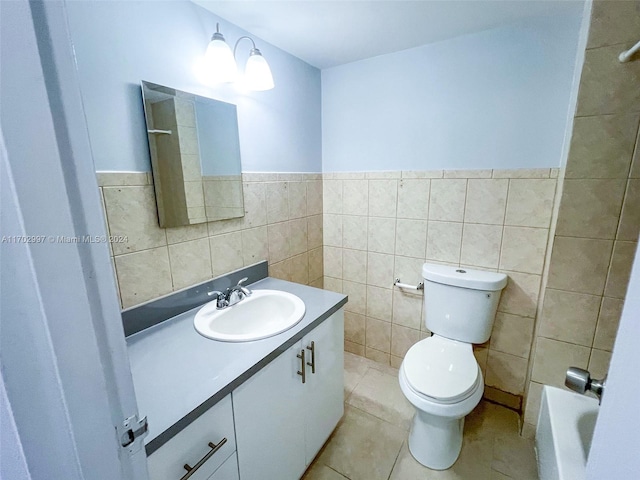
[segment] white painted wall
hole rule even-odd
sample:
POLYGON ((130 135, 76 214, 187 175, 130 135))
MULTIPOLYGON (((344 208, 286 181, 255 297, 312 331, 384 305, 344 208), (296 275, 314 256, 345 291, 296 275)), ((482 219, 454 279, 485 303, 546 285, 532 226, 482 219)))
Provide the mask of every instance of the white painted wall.
POLYGON ((322 113, 323 171, 410 170, 448 169, 557 167, 560 163, 581 21, 582 5, 577 3, 576 14, 571 16, 531 19, 518 24, 474 34, 328 69, 322 71, 322 113))
MULTIPOLYGON (((261 51, 270 64, 276 85, 275 89, 267 92, 240 92, 233 86, 208 87, 199 79, 195 69, 207 46, 217 22, 231 47, 240 36, 250 34, 215 16, 208 11, 188 1, 88 1, 67 2, 70 28, 77 58, 79 75, 96 170, 109 171, 150 171, 150 164, 139 81, 145 80, 220 100, 237 104, 243 171, 287 171, 320 172, 321 162, 320 71, 295 57, 254 37, 261 51)), ((250 43, 244 40, 239 49, 241 59, 248 56, 250 43)))

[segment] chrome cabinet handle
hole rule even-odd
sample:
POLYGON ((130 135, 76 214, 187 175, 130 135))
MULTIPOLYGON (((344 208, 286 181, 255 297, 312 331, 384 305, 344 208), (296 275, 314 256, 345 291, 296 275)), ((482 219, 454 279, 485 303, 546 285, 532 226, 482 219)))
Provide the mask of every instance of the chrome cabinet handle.
POLYGON ((306 378, 305 355, 305 351, 303 348, 300 353, 300 354, 297 355, 297 358, 301 359, 301 370, 297 371, 297 374, 301 376, 302 378, 302 384, 306 383, 306 378))
POLYGON ((312 374, 315 374, 315 343, 316 342, 312 341, 310 346, 305 347, 311 351, 311 362, 306 362, 306 364, 312 368, 312 374))
POLYGON ((184 464, 184 468, 188 472, 179 480, 187 480, 227 442, 227 438, 225 437, 216 445, 209 441, 208 446, 212 449, 192 467, 188 464, 184 464))

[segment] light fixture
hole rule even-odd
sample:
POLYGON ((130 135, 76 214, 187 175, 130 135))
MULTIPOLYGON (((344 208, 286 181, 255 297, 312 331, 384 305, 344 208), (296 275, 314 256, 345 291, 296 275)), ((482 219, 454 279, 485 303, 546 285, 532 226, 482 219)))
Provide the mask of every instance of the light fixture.
POLYGON ((223 83, 235 81, 237 76, 237 66, 232 52, 229 46, 226 42, 223 35, 219 31, 219 24, 216 24, 216 31, 213 35, 205 53, 205 63, 207 67, 209 80, 213 83, 223 83))
POLYGON ((205 55, 205 63, 209 80, 213 83, 225 83, 237 81, 236 51, 241 40, 246 39, 251 41, 252 47, 240 82, 244 88, 256 91, 261 91, 273 89, 274 85, 273 77, 269 66, 252 38, 248 36, 242 36, 236 42, 232 53, 223 36, 219 31, 219 24, 216 24, 216 30, 207 48, 205 55))
POLYGON ((247 39, 251 41, 253 48, 251 49, 249 57, 245 66, 243 82, 244 86, 250 90, 259 91, 269 90, 274 88, 274 83, 272 74, 269 65, 262 55, 259 49, 257 48, 253 39, 247 36, 243 36, 238 39, 235 45, 233 55, 235 58, 238 45, 242 39, 247 39))

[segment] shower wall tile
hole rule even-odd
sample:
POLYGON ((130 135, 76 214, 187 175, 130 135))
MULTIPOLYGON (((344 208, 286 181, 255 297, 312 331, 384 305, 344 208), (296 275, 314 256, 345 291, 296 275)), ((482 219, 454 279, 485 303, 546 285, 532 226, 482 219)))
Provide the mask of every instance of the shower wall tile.
POLYGON ((544 337, 590 347, 593 343, 601 300, 601 296, 557 290, 548 288, 545 295, 545 299, 539 324, 539 335, 544 337))
POLYGON ((589 360, 588 369, 593 378, 603 378, 607 375, 609 367, 611 356, 611 352, 595 349, 591 349, 591 355, 589 360))
POLYGON ((365 316, 346 311, 344 316, 345 328, 345 341, 352 342, 363 346, 365 342, 365 316))
POLYGON ((500 225, 504 224, 506 200, 509 183, 509 179, 471 179, 468 180, 464 222, 469 223, 476 223, 500 225))
POLYGON ((640 63, 636 61, 622 63, 617 59, 620 52, 633 46, 637 39, 620 44, 596 48, 587 50, 580 84, 576 117, 632 112, 640 112, 640 89, 636 88, 640 80, 640 63))
POLYGON ((541 275, 536 275, 523 273, 504 271, 508 276, 508 280, 507 285, 502 292, 501 298, 498 307, 498 311, 528 317, 535 318, 539 295, 541 280, 541 275))
POLYGON ((307 186, 305 181, 293 181, 287 183, 289 191, 288 199, 289 207, 289 219, 302 218, 307 217, 307 186))
POLYGON ((168 250, 173 283, 173 288, 178 289, 185 288, 209 279, 212 277, 212 264, 210 258, 210 252, 209 243, 207 238, 200 239, 169 245, 168 250))
POLYGON ((608 45, 612 45, 637 40, 637 35, 640 30, 640 4, 637 0, 633 1, 627 1, 613 2, 606 0, 595 0, 593 4, 587 48, 595 48, 608 45))
POLYGON ((422 296, 407 293, 396 289, 393 293, 393 302, 392 323, 418 330, 422 330, 423 320, 423 301, 422 296))
POLYGON ((517 227, 505 226, 503 232, 502 246, 500 258, 500 269, 525 273, 542 274, 548 237, 548 230, 541 228, 517 227))
POLYGON ((525 317, 498 312, 495 321, 490 342, 490 349, 528 359, 530 351, 534 325, 534 319, 525 317))
POLYGON ((346 215, 362 215, 366 216, 368 213, 369 203, 368 180, 343 180, 343 196, 344 200, 342 213, 346 215))
POLYGON ((463 230, 461 257, 461 264, 482 267, 493 269, 498 269, 500 254, 503 227, 496 225, 471 224, 465 223, 463 230))
POLYGON ((564 386, 564 382, 566 370, 571 366, 587 369, 590 353, 590 348, 560 341, 539 337, 537 340, 536 348, 533 360, 532 381, 561 388, 564 386))
POLYGON ((603 296, 598 318, 593 347, 601 350, 612 351, 614 344, 622 311, 624 300, 606 297, 603 296))
POLYGON ((434 220, 454 222, 462 222, 464 219, 464 212, 466 196, 467 183, 467 179, 444 179, 440 180, 432 180, 429 201, 429 219, 434 220))
POLYGON ((235 269, 265 260, 270 261, 270 275, 277 277, 321 287, 323 283, 323 182, 321 174, 244 173, 243 178, 245 217, 167 229, 159 228, 151 175, 147 173, 129 172, 97 172, 108 229, 112 235, 125 235, 129 242, 112 244, 113 263, 122 307, 127 308, 163 295, 201 282, 235 269))
POLYGON ((333 247, 342 247, 342 215, 334 215, 329 213, 322 216, 322 229, 323 241, 325 245, 329 245, 333 247))
POLYGON ((368 240, 368 218, 360 216, 352 216, 344 215, 342 223, 343 228, 342 231, 343 235, 342 244, 344 248, 348 248, 362 250, 367 250, 368 240))
POLYGON ((393 254, 395 250, 396 230, 396 218, 390 218, 370 217, 368 223, 368 251, 373 252, 393 254))
POLYGON ((613 241, 596 239, 567 237, 556 236, 552 251, 548 282, 548 288, 598 295, 602 295, 606 279, 612 249, 613 241))
POLYGON ((208 234, 207 223, 189 226, 169 228, 165 229, 167 239, 167 243, 170 245, 185 242, 202 238, 207 238, 208 234))
POLYGON ((522 395, 525 386, 527 367, 527 359, 489 349, 486 370, 486 377, 485 382, 487 386, 496 388, 505 392, 517 395, 522 395))
POLYGON ((423 281, 422 274, 422 268, 425 261, 423 258, 396 256, 394 266, 393 279, 400 279, 405 283, 416 285, 423 281))
POLYGON ((366 284, 367 276, 367 252, 360 250, 353 250, 344 248, 343 251, 343 279, 351 281, 366 284))
POLYGON ((428 225, 427 238, 426 259, 438 261, 442 262, 459 263, 462 240, 463 223, 429 221, 428 225))
POLYGON ((553 178, 549 171, 554 169, 537 168, 532 169, 494 169, 491 178, 499 178, 522 179, 542 179, 553 178))
POLYGON ((628 174, 636 139, 640 117, 638 113, 606 115, 575 118, 569 156, 565 174, 565 178, 586 178, 590 179, 603 178, 619 178, 626 179, 628 174))
POLYGON ((397 210, 398 180, 372 180, 368 181, 368 212, 370 217, 388 217, 395 218, 397 210))
POLYGON ((173 288, 168 250, 166 246, 141 251, 129 254, 114 256, 118 284, 123 304, 125 307, 145 302, 171 292, 173 288))
POLYGON ((155 194, 152 186, 125 186, 103 187, 104 200, 110 236, 127 236, 127 242, 119 243, 112 243, 114 255, 120 255, 157 247, 168 244, 165 230, 159 227, 155 201, 155 194))
POLYGON ((397 325, 392 325, 391 334, 391 355, 397 357, 404 357, 409 348, 420 340, 420 332, 421 331, 397 325))
POLYGON ((392 286, 394 279, 416 285, 422 281, 422 267, 425 261, 469 268, 505 271, 509 279, 501 300, 493 340, 485 345, 483 365, 491 358, 492 398, 505 398, 515 405, 524 391, 526 368, 531 345, 542 271, 557 181, 548 169, 419 172, 349 172, 324 175, 324 287, 338 289, 350 298, 344 310, 358 316, 350 317, 345 344, 345 348, 378 361, 399 365, 409 347, 429 335, 423 316, 423 296, 421 291, 406 292, 392 286), (326 194, 332 195, 332 203, 327 204, 326 194))
POLYGON ((474 170, 444 170, 444 178, 462 178, 466 179, 473 178, 491 178, 494 170, 483 169, 476 169, 474 170))
POLYGON ((402 179, 398 185, 398 218, 415 219, 420 219, 424 220, 428 219, 428 210, 429 204, 428 202, 430 190, 430 179, 402 179))
POLYGON ((629 179, 628 181, 619 224, 616 236, 616 240, 638 241, 638 237, 640 232, 640 180, 636 179, 629 179))
POLYGON ((268 231, 266 226, 262 226, 241 231, 242 251, 244 266, 252 265, 268 257, 268 231))
POLYGON ((624 299, 626 295, 627 287, 636 250, 637 242, 629 242, 615 241, 614 247, 604 292, 604 296, 624 299))
POLYGON ((533 430, 540 402, 541 385, 545 383, 562 387, 564 374, 568 366, 588 367, 596 377, 606 374, 609 358, 614 342, 640 227, 639 198, 635 181, 640 175, 640 91, 637 87, 640 81, 640 62, 619 63, 618 54, 636 42, 640 26, 640 1, 616 2, 596 0, 593 5, 588 43, 579 88, 577 109, 559 205, 558 222, 549 264, 549 272, 533 354, 533 364, 524 419, 528 430, 533 430))
POLYGON ((555 195, 557 181, 553 179, 515 179, 510 181, 507 201, 505 221, 505 225, 529 227, 549 228, 555 195))
POLYGON ((427 238, 427 220, 418 220, 398 219, 396 225, 395 252, 396 255, 415 257, 425 257, 427 238))
POLYGON ((213 276, 218 276, 243 267, 244 265, 244 260, 242 256, 242 236, 241 232, 232 232, 234 233, 225 234, 209 238, 213 276))
POLYGON ((611 239, 615 238, 627 181, 623 179, 565 179, 556 230, 556 235, 576 237, 611 239))

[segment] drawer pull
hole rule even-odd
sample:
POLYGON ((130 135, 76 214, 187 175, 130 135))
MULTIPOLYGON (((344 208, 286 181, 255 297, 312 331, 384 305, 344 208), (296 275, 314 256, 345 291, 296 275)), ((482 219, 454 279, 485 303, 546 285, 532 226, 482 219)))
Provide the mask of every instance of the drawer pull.
POLYGON ((312 372, 312 374, 315 374, 316 365, 315 364, 315 343, 313 340, 310 345, 306 347, 307 349, 311 351, 311 362, 307 362, 307 366, 311 366, 312 372))
POLYGON ((297 356, 297 358, 301 360, 301 370, 297 371, 297 374, 301 376, 302 378, 302 384, 306 383, 306 368, 305 363, 306 365, 305 358, 305 351, 303 348, 297 356))
POLYGON ((184 468, 188 472, 179 480, 186 480, 192 476, 203 464, 207 461, 227 442, 227 438, 223 438, 217 445, 209 441, 208 446, 212 449, 192 467, 185 463, 184 468))

